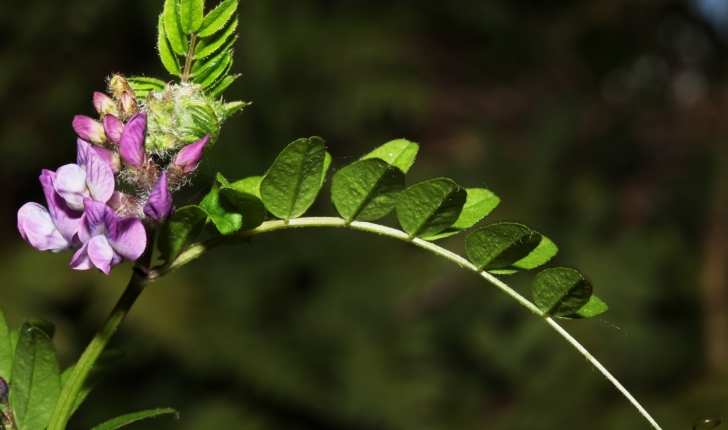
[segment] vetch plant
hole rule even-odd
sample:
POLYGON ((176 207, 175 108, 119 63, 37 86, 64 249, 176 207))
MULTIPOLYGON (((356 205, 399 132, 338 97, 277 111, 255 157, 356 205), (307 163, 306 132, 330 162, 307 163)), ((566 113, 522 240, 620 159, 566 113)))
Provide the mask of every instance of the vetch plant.
MULTIPOLYGON (((313 204, 326 180, 331 158, 321 137, 302 138, 286 146, 263 175, 230 181, 218 173, 208 194, 198 204, 174 208, 173 193, 190 182, 206 151, 212 149, 224 121, 248 105, 244 101, 224 102, 222 93, 238 76, 231 73, 237 18, 237 0, 225 0, 205 14, 204 0, 166 0, 159 21, 157 46, 162 64, 176 78, 168 82, 154 78, 110 76, 106 93, 96 92, 91 96, 97 117, 76 116, 71 123, 78 136, 76 162, 59 167, 56 171, 43 170, 39 178, 46 197, 45 205, 29 202, 18 210, 18 231, 36 249, 54 252, 71 251, 70 268, 78 270, 96 269, 108 275, 115 266, 126 260, 135 262, 128 287, 76 364, 61 372, 52 344, 54 326, 36 319, 10 331, 0 310, 0 428, 7 430, 62 430, 94 385, 122 355, 119 351, 105 349, 129 310, 147 285, 220 245, 241 242, 254 235, 293 228, 316 227, 346 228, 374 233, 416 245, 475 273, 519 302, 567 340, 624 395, 655 429, 661 428, 619 382, 555 321, 593 317, 606 311, 608 306, 595 295, 590 280, 573 268, 549 267, 534 276, 532 285, 533 303, 502 282, 502 277, 543 266, 557 253, 557 247, 548 237, 518 222, 500 222, 475 228, 465 239, 467 259, 437 245, 435 241, 471 229, 499 205, 500 199, 487 189, 463 187, 449 178, 436 178, 408 186, 405 175, 414 163, 419 145, 404 139, 391 140, 331 176, 331 200, 340 217, 302 217, 313 204), (373 223, 394 211, 401 229, 373 223), (155 246, 160 260, 152 259, 155 246), (205 229, 207 239, 197 241, 205 229)), ((175 413, 172 409, 156 409, 118 417, 97 426, 94 430, 116 429, 144 418, 175 413)))

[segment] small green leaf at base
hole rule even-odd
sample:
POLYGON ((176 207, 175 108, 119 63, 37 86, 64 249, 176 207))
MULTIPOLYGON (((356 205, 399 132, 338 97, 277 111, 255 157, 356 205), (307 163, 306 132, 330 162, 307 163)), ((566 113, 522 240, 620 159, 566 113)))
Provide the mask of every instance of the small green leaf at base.
POLYGON ((134 422, 149 418, 167 414, 174 414, 176 420, 178 418, 178 414, 176 410, 169 408, 159 408, 161 409, 156 409, 133 413, 127 414, 110 420, 95 427, 90 430, 114 430, 128 425, 134 422))
POLYGON ((426 237, 436 235, 451 226, 458 218, 466 201, 467 195, 466 191, 451 180, 446 178, 439 178, 416 184, 404 190, 397 199, 396 210, 398 219, 404 231, 413 237, 426 237))
POLYGON ((596 296, 592 295, 587 303, 576 312, 572 314, 560 317, 566 319, 574 319, 591 318, 598 315, 602 314, 608 310, 608 306, 600 299, 596 296))
POLYGON ((371 221, 376 220, 386 215, 394 209, 398 196, 405 188, 405 175, 403 171, 378 158, 371 158, 358 161, 340 170, 333 176, 331 189, 333 204, 341 216, 347 220, 371 221))
POLYGON ((59 366, 55 351, 49 337, 43 331, 26 322, 19 330, 19 337, 14 359, 12 375, 12 388, 10 392, 10 404, 13 411, 18 428, 24 430, 43 430, 48 426, 53 409, 60 395, 61 386, 59 366))
POLYGON ((488 270, 501 269, 509 266, 527 256, 537 247, 541 240, 541 236, 523 224, 507 222, 501 222, 479 228, 466 237, 466 251, 471 262, 481 270, 488 270))
POLYGON ((413 163, 419 149, 419 144, 412 142, 405 139, 397 139, 384 144, 363 157, 362 159, 380 158, 389 164, 398 168, 406 173, 413 163))
POLYGON ((301 216, 313 203, 322 186, 322 177, 325 173, 323 169, 326 156, 324 141, 318 137, 298 139, 286 147, 278 156, 260 184, 260 190, 261 198, 267 209, 276 217, 287 220, 301 216))
POLYGON ((183 207, 178 209, 174 213, 161 228, 157 245, 161 254, 160 258, 164 260, 169 260, 175 258, 182 250, 185 244, 195 239, 200 233, 208 214, 204 210, 197 206, 192 205, 183 207))
POLYGON ((451 236, 461 232, 473 226, 492 211, 500 203, 500 199, 494 194, 487 189, 473 188, 466 189, 467 197, 465 204, 461 213, 457 220, 451 227, 436 235, 424 238, 425 239, 431 241, 451 236))
POLYGON ((532 292, 536 306, 547 314, 558 317, 568 316, 577 312, 590 301, 592 295, 593 287, 589 280, 576 270, 569 268, 551 268, 537 274, 532 283, 532 292))

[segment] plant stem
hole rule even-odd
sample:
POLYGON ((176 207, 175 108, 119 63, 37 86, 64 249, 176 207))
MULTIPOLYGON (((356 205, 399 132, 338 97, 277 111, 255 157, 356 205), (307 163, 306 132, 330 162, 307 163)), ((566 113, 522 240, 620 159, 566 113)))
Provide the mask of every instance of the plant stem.
POLYGON ((209 250, 218 246, 238 242, 245 238, 264 233, 279 230, 307 227, 330 227, 347 228, 375 233, 408 242, 425 249, 477 274, 498 288, 544 320, 550 326, 573 346, 619 390, 651 425, 655 430, 662 430, 659 426, 644 408, 637 401, 599 361, 594 357, 575 339, 547 314, 496 277, 485 271, 481 271, 466 259, 431 242, 416 238, 412 238, 405 232, 392 228, 371 223, 354 221, 348 222, 342 218, 328 217, 311 217, 286 220, 277 220, 265 222, 257 228, 227 236, 220 236, 192 246, 169 263, 153 268, 150 272, 150 278, 155 280, 199 257, 209 250))
POLYGON ((189 81, 191 68, 194 57, 194 50, 196 45, 197 39, 197 34, 192 34, 190 39, 188 52, 185 57, 185 64, 181 78, 181 82, 185 83, 189 81))

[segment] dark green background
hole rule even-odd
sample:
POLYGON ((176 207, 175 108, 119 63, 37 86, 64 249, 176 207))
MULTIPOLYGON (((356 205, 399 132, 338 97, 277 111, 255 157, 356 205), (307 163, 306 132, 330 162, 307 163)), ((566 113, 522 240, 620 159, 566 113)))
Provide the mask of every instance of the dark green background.
MULTIPOLYGON (((242 0, 234 71, 244 74, 225 97, 254 103, 225 124, 221 137, 200 168, 194 186, 174 197, 178 206, 198 201, 217 170, 232 179, 263 173, 284 146, 298 137, 323 136, 333 157, 333 172, 385 141, 403 136, 422 145, 407 182, 447 175, 465 186, 489 188, 503 199, 489 219, 522 221, 553 239, 562 250, 553 264, 572 266, 587 274, 612 310, 596 319, 562 324, 622 381, 666 429, 687 429, 695 418, 728 412, 728 284, 725 267, 728 257, 728 105, 726 29, 719 7, 702 16, 696 4, 726 6, 722 1, 621 0, 557 1, 516 0, 398 1, 242 0)), ((181 411, 180 421, 162 418, 135 426, 139 429, 648 429, 648 425, 605 379, 542 322, 480 278, 412 246, 360 232, 333 230, 282 231, 254 238, 252 245, 218 249, 146 290, 112 344, 129 352, 121 366, 96 390, 71 423, 74 429, 86 429, 111 416, 151 407, 171 406, 181 411)), ((31 317, 43 317, 57 324, 56 344, 64 367, 78 356, 124 287, 131 266, 116 267, 111 276, 68 269, 69 254, 40 253, 21 240, 15 226, 17 208, 27 201, 43 201, 38 174, 76 160, 72 115, 93 115, 91 98, 112 72, 168 78, 155 55, 156 19, 163 1, 133 0, 1 0, 0 5, 0 178, 4 201, 0 213, 0 302, 14 326, 31 317)), ((329 181, 309 214, 335 215, 328 193, 329 181)), ((533 272, 506 279, 528 298, 533 272)), ((463 253, 464 234, 441 241, 450 250, 463 253)))

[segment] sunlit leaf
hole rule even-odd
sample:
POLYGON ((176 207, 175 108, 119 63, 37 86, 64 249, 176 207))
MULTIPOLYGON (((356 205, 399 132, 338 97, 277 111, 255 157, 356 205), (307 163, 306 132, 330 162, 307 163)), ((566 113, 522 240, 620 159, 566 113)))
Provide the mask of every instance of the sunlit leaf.
POLYGON ((331 188, 333 204, 340 215, 347 220, 373 221, 386 215, 394 209, 398 197, 405 188, 405 175, 403 171, 378 158, 372 158, 358 161, 340 170, 333 176, 331 188))
POLYGON ((179 0, 180 23, 182 28, 185 33, 190 34, 197 32, 201 26, 203 21, 204 7, 204 0, 179 0))
POLYGON ((363 157, 362 159, 378 158, 384 160, 389 164, 398 168, 406 173, 413 163, 419 149, 419 145, 404 139, 397 139, 384 144, 363 157))
POLYGON ((180 72, 180 67, 177 58, 169 44, 166 36, 163 15, 160 14, 158 26, 158 40, 157 47, 162 63, 169 73, 179 76, 180 72))
POLYGON ((219 60, 218 62, 206 70, 206 72, 196 77, 193 81, 199 84, 204 88, 206 88, 216 81, 219 78, 224 75, 231 66, 232 60, 232 55, 227 51, 219 60))
POLYGON ((326 152, 323 139, 317 137, 298 139, 286 147, 276 159, 262 181, 260 187, 261 198, 268 210, 275 216, 286 220, 300 216, 312 205, 321 187, 326 152))
POLYGON ((220 192, 220 187, 218 186, 212 188, 205 198, 201 202, 199 207, 205 211, 212 222, 220 233, 224 235, 233 233, 241 229, 243 222, 243 218, 235 205, 225 195, 220 192))
POLYGON ((222 29, 236 11, 238 4, 237 0, 225 0, 205 16, 198 32, 199 37, 207 37, 222 29))
POLYGON ((20 430, 43 430, 48 426, 53 409, 59 397, 61 388, 59 366, 55 351, 49 337, 41 330, 34 327, 28 322, 21 326, 13 364, 12 379, 12 388, 10 392, 10 404, 20 430))
POLYGON ((223 78, 218 82, 215 83, 205 90, 207 92, 211 95, 216 98, 220 96, 240 75, 228 75, 223 78))
POLYGON ((234 187, 218 172, 217 179, 220 188, 220 192, 236 207, 238 212, 243 216, 241 230, 250 230, 262 224, 265 219, 266 213, 266 209, 260 198, 253 192, 246 192, 234 187))
POLYGON ((92 430, 114 430, 128 425, 134 422, 149 418, 167 414, 174 414, 177 419, 177 413, 174 409, 168 408, 162 408, 151 410, 127 414, 107 421, 91 429, 92 430))
POLYGON ((590 318, 602 314, 608 310, 608 306, 600 299, 596 296, 592 295, 587 303, 576 312, 572 314, 560 317, 567 319, 575 319, 590 318))
POLYGON ((501 222, 482 227, 471 233, 466 239, 466 251, 471 262, 481 270, 488 270, 501 269, 507 267, 529 255, 539 244, 541 240, 541 235, 522 224, 507 222, 501 222))
POLYGON ((454 235, 473 226, 492 211, 499 204, 500 199, 487 189, 475 188, 466 189, 467 197, 465 204, 461 213, 457 220, 453 225, 437 235, 426 237, 427 240, 435 240, 454 235))
POLYGON ((502 269, 493 270, 489 270, 490 273, 500 275, 514 274, 520 271, 533 269, 546 263, 557 254, 559 248, 548 238, 543 235, 541 241, 535 249, 524 258, 514 263, 510 266, 502 269))
POLYGON ((198 77, 206 73, 211 67, 216 65, 227 55, 231 55, 232 50, 232 46, 237 39, 237 36, 230 39, 224 47, 219 50, 219 52, 212 56, 202 59, 196 60, 193 64, 190 75, 192 77, 198 77))
POLYGON ((536 306, 547 314, 559 317, 568 316, 578 311, 589 302, 593 288, 591 283, 579 272, 570 268, 554 268, 544 270, 536 275, 532 284, 532 292, 536 306))
POLYGON ((246 193, 254 195, 260 198, 260 185, 263 179, 263 176, 254 176, 241 179, 230 184, 230 187, 246 193))
POLYGON ((234 33, 237 28, 238 23, 238 19, 236 18, 227 24, 224 31, 201 39, 196 46, 194 53, 194 58, 199 59, 204 58, 212 54, 222 47, 234 33))
POLYGON ((244 108, 244 107, 249 105, 251 103, 240 101, 234 101, 236 102, 231 102, 223 104, 223 108, 225 119, 230 117, 244 108))
POLYGON ((172 50, 179 55, 184 55, 187 53, 188 47, 187 37, 182 29, 179 6, 179 0, 165 0, 163 11, 163 16, 165 29, 165 33, 170 43, 172 50))
POLYGON ((396 203, 396 210, 398 219, 404 231, 413 237, 417 236, 424 237, 436 235, 451 226, 458 218, 466 201, 467 195, 466 191, 450 179, 438 178, 414 185, 404 190, 399 196, 396 203))
POLYGON ((207 213, 197 206, 192 205, 177 209, 173 215, 163 224, 160 231, 157 245, 160 252, 160 258, 164 260, 169 260, 175 258, 183 249, 185 244, 194 240, 199 234, 207 217, 207 213))

